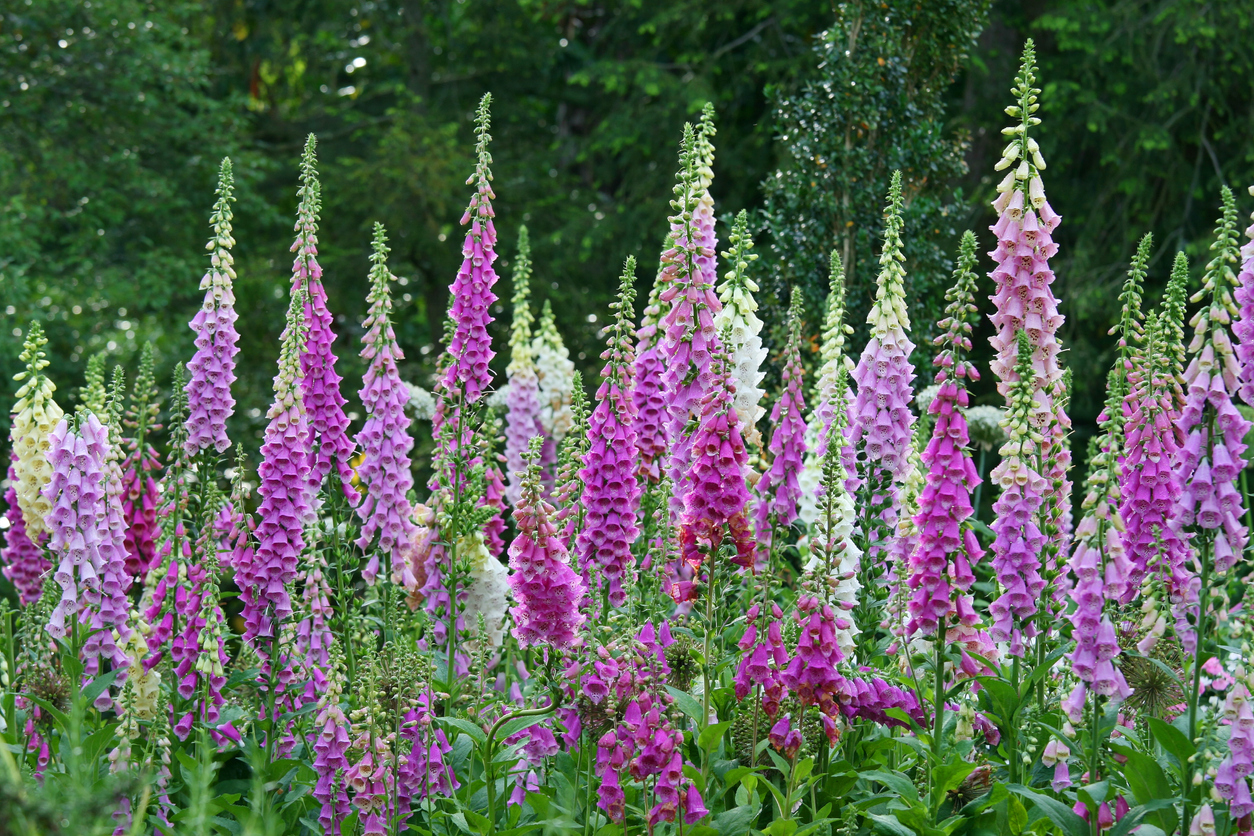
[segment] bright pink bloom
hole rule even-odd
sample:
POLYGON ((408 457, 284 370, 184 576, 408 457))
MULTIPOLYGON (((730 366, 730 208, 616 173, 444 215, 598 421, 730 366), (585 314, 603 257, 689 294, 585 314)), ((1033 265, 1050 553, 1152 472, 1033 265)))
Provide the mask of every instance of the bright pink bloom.
MULTIPOLYGON (((1238 286, 1234 294, 1234 300, 1240 308, 1239 318, 1232 328, 1237 341, 1236 355, 1240 365, 1240 395, 1247 405, 1254 406, 1254 222, 1244 232, 1249 240, 1241 247, 1240 256, 1242 260, 1238 277, 1238 286)), ((1250 194, 1254 194, 1253 186, 1250 194)), ((1254 221, 1253 213, 1250 220, 1254 221)))
POLYGON ((25 522, 17 502, 15 489, 16 477, 14 469, 10 464, 8 475, 10 486, 5 493, 7 528, 4 533, 5 545, 0 552, 0 562, 3 566, 3 573, 14 585, 18 592, 21 604, 26 607, 38 601, 42 591, 44 576, 53 567, 43 553, 42 549, 27 537, 25 522))
POLYGON ((770 468, 759 481, 757 487, 758 499, 755 509, 756 532, 762 559, 769 555, 776 528, 788 528, 797 518, 801 489, 798 478, 802 468, 806 447, 806 423, 804 418, 803 373, 800 354, 801 328, 801 296, 799 288, 794 286, 790 313, 789 338, 785 352, 785 364, 783 374, 783 393, 772 409, 770 419, 773 430, 769 445, 773 457, 770 468))

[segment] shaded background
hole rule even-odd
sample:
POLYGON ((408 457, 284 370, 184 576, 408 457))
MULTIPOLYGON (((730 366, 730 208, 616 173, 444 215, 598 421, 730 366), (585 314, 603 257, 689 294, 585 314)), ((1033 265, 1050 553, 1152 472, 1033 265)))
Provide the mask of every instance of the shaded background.
MULTIPOLYGON (((752 212, 767 328, 782 324, 787 285, 801 283, 810 304, 809 332, 819 331, 828 251, 835 246, 848 261, 854 323, 869 308, 883 198, 892 168, 905 171, 911 304, 920 343, 936 317, 961 229, 974 228, 988 251, 994 165, 1022 41, 1036 38, 1044 91, 1041 138, 1050 203, 1064 216, 1055 266, 1066 324, 1061 337, 1077 379, 1073 408, 1080 437, 1091 431, 1113 347, 1106 332, 1117 316, 1117 290, 1140 234, 1156 235, 1147 299, 1156 299, 1177 248, 1186 249, 1199 270, 1218 206, 1219 184, 1233 185, 1246 218, 1254 170, 1254 3, 933 0, 830 4, 789 0, 554 2, 535 0, 223 0, 199 3, 126 0, 12 0, 0 15, 0 375, 10 380, 29 320, 46 322, 59 402, 72 409, 88 356, 103 349, 133 377, 139 346, 153 340, 163 383, 174 363, 188 359, 217 164, 228 153, 235 162, 240 373, 232 434, 255 453, 267 405, 288 289, 298 156, 307 132, 318 134, 324 200, 320 246, 347 394, 355 404, 371 223, 389 227, 404 377, 429 386, 450 282, 460 260, 461 218, 473 164, 472 110, 485 90, 494 94, 492 132, 502 299, 509 299, 509 264, 520 223, 532 230, 537 304, 551 298, 572 356, 588 376, 598 373, 599 334, 624 256, 637 254, 643 296, 664 237, 681 127, 711 100, 718 110, 714 186, 721 240, 739 209, 752 212)), ((496 348, 502 350, 509 314, 497 308, 496 348)), ((4 431, 15 385, 0 386, 4 431)), ((980 397, 998 402, 987 379, 980 397)))

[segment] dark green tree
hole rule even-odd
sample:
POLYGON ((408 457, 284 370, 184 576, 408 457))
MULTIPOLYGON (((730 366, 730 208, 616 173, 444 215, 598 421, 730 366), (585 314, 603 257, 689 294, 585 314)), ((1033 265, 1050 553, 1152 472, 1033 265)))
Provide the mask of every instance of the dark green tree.
MULTIPOLYGON (((858 330, 853 345, 860 345, 865 333, 865 318, 873 296, 884 199, 893 170, 902 170, 905 191, 904 234, 910 316, 920 329, 937 320, 949 271, 949 255, 954 250, 959 206, 951 185, 964 171, 964 140, 945 125, 945 94, 981 30, 990 4, 984 0, 938 0, 921 4, 912 0, 851 0, 837 6, 835 23, 818 37, 810 63, 818 67, 797 90, 780 90, 774 102, 782 166, 764 182, 763 224, 769 233, 771 289, 763 298, 783 301, 788 285, 801 285, 814 308, 820 305, 826 291, 830 253, 836 249, 845 265, 850 323, 858 330)), ((782 308, 768 321, 783 322, 782 308)))

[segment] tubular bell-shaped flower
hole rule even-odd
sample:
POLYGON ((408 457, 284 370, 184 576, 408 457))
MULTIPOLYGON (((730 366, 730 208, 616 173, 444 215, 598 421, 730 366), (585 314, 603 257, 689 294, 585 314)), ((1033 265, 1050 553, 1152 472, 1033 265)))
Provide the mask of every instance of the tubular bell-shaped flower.
POLYGON ((844 370, 844 381, 853 369, 852 361, 844 354, 845 337, 853 333, 853 328, 845 323, 845 274, 839 255, 834 249, 830 258, 829 290, 820 351, 821 363, 812 398, 813 407, 806 419, 807 431, 806 439, 807 453, 799 481, 802 492, 798 510, 799 517, 807 524, 814 524, 819 514, 819 486, 823 476, 823 467, 829 436, 837 439, 846 479, 853 469, 852 452, 845 443, 844 430, 838 436, 830 436, 829 431, 834 419, 840 417, 842 428, 847 426, 848 398, 846 384, 842 384, 837 398, 837 380, 844 370))
POLYGON ((727 358, 721 342, 715 341, 711 365, 712 384, 701 399, 698 426, 692 437, 693 464, 689 491, 686 495, 680 521, 681 566, 671 592, 673 598, 680 602, 694 600, 705 560, 716 553, 726 538, 730 538, 735 547, 734 563, 744 569, 753 569, 755 546, 747 515, 747 507, 750 497, 745 481, 747 456, 734 403, 734 384, 731 380, 727 358))
POLYGON ((798 478, 806 448, 806 426, 804 418, 803 371, 800 354, 802 305, 801 288, 793 286, 789 315, 789 334, 785 355, 781 396, 772 409, 770 420, 773 430, 769 448, 772 454, 771 466, 758 482, 755 512, 756 533, 761 560, 768 557, 775 540, 775 530, 790 526, 797 518, 798 501, 801 493, 798 478))
POLYGON ((522 496, 515 516, 520 531, 510 547, 510 566, 513 571, 508 581, 518 603, 510 610, 515 622, 514 634, 523 647, 546 644, 556 649, 568 647, 574 642, 584 621, 579 605, 587 590, 583 582, 569 564, 566 550, 553 523, 554 509, 544 499, 541 491, 539 458, 542 439, 533 439, 527 455, 527 469, 524 476, 522 496))
POLYGON ((927 410, 934 420, 931 438, 920 459, 926 470, 926 483, 919 498, 915 520, 920 544, 909 557, 907 584, 910 590, 908 633, 932 634, 953 615, 957 623, 973 628, 963 614, 975 614, 969 591, 975 579, 973 567, 984 555, 971 527, 965 523, 974 513, 970 495, 980 480, 972 461, 965 410, 970 405, 966 383, 980 380, 977 369, 966 357, 971 348, 972 319, 978 309, 974 303, 975 277, 975 236, 969 230, 962 236, 953 285, 946 295, 946 316, 937 324, 942 333, 934 340, 938 350, 935 360, 937 393, 927 410))
POLYGON ((20 383, 13 408, 10 435, 11 448, 15 459, 12 466, 16 499, 25 524, 27 537, 36 544, 50 529, 47 518, 53 506, 44 491, 52 476, 52 467, 48 460, 49 436, 64 414, 52 397, 56 387, 43 371, 49 364, 43 349, 47 342, 41 324, 37 321, 30 324, 20 359, 26 369, 13 377, 20 383))
MULTIPOLYGON (((391 322, 390 272, 387 266, 387 239, 383 225, 375 223, 372 246, 369 303, 361 354, 368 364, 360 395, 366 414, 366 421, 356 440, 364 458, 357 472, 367 491, 357 511, 363 525, 357 545, 368 552, 377 535, 378 549, 371 552, 362 577, 373 584, 380 570, 380 554, 385 555, 393 574, 407 570, 408 564, 399 553, 408 543, 413 531, 411 506, 406 494, 413 486, 409 456, 413 443, 409 430, 410 419, 403 410, 410 397, 408 388, 400 379, 397 362, 403 358, 391 322)), ((408 588, 410 583, 398 579, 408 588)))
POLYGON ((523 458, 532 437, 543 434, 540 418, 540 407, 538 381, 532 338, 533 317, 530 302, 530 284, 531 268, 528 229, 524 226, 519 229, 518 252, 515 258, 513 277, 513 315, 510 334, 510 362, 506 369, 508 383, 507 400, 505 457, 508 480, 506 496, 511 506, 516 507, 521 493, 521 481, 518 475, 524 468, 523 458))
POLYGON ((1049 571, 1069 536, 1066 523, 1071 489, 1067 475, 1071 461, 1067 440, 1071 423, 1060 402, 1065 398, 1057 332, 1064 320, 1051 287, 1055 277, 1048 263, 1058 250, 1051 236, 1061 219, 1047 203, 1040 172, 1046 168, 1036 140, 1028 132, 1041 122, 1035 114, 1039 108, 1034 46, 1030 38, 1025 46, 1013 93, 1018 101, 1005 112, 1019 122, 1002 132, 1011 138, 995 170, 1009 170, 997 188, 998 198, 992 203, 1000 218, 992 228, 998 245, 990 255, 997 265, 990 275, 995 283, 992 345, 996 353, 991 365, 999 392, 1009 400, 1016 374, 1018 333, 1026 332, 1030 343, 1034 386, 1030 419, 1034 431, 1040 434, 1044 509, 1040 516, 1049 571))
POLYGON ((235 561, 236 579, 244 604, 245 640, 278 639, 278 625, 293 614, 288 586, 295 577, 299 557, 304 547, 303 523, 310 515, 308 429, 301 393, 300 355, 305 332, 303 313, 305 302, 303 291, 292 292, 274 384, 274 401, 267 414, 268 422, 261 451, 263 459, 258 469, 260 504, 257 513, 256 550, 247 554, 248 559, 235 561))
POLYGON ((748 275, 748 267, 759 257, 750 251, 755 244, 748 232, 747 213, 742 210, 736 217, 728 240, 729 249, 722 254, 730 267, 718 289, 719 299, 722 307, 715 319, 716 329, 729 332, 728 350, 732 376, 736 384, 735 409, 742 418, 746 444, 755 448, 761 448, 761 435, 757 425, 764 413, 761 402, 766 393, 760 386, 765 373, 762 366, 768 356, 760 335, 763 325, 756 313, 758 305, 752 294, 760 290, 748 275))
POLYGON ((1045 587, 1040 560, 1044 537, 1039 527, 1047 480, 1032 466, 1039 460, 1042 434, 1033 427, 1032 416, 1038 393, 1033 371, 1033 346, 1026 332, 1020 330, 1017 342, 1019 349, 1015 370, 1016 376, 1009 392, 1007 412, 1002 424, 1009 438, 999 451, 1002 459, 989 478, 1001 487, 1002 492, 994 506, 996 516, 992 526, 995 535, 992 564, 1001 592, 988 608, 994 620, 989 632, 996 641, 1011 641, 1010 654, 1022 656, 1025 651, 1022 639, 1036 635, 1032 617, 1037 613, 1038 599, 1045 587))
POLYGON ((337 470, 343 495, 355 506, 361 496, 352 484, 353 474, 350 462, 354 447, 348 435, 349 422, 344 412, 345 401, 340 388, 341 379, 335 368, 337 359, 333 347, 336 336, 332 328, 333 318, 328 308, 326 291, 322 281, 322 269, 317 260, 317 238, 319 213, 321 206, 321 188, 316 167, 316 138, 310 133, 301 159, 298 215, 295 227, 296 237, 291 249, 295 254, 292 270, 292 290, 306 293, 304 316, 308 331, 301 356, 302 394, 308 420, 312 497, 316 497, 332 468, 337 470))
POLYGON ((868 317, 871 335, 853 375, 859 389, 851 410, 850 442, 857 452, 857 479, 870 494, 867 509, 883 507, 876 520, 867 520, 867 559, 877 563, 887 547, 886 534, 894 529, 898 515, 900 486, 909 474, 909 461, 914 417, 909 407, 914 370, 908 358, 915 345, 909 339, 910 324, 906 310, 904 286, 905 271, 901 235, 902 189, 900 172, 894 172, 887 201, 884 237, 876 297, 868 317))
POLYGON ((674 189, 669 246, 662 256, 662 269, 668 278, 659 299, 667 310, 658 327, 665 333, 662 339, 663 388, 668 404, 669 421, 666 435, 670 443, 665 470, 672 483, 672 512, 681 512, 693 476, 694 452, 690 424, 700 412, 703 398, 711 389, 711 357, 720 343, 713 320, 722 308, 703 269, 703 260, 714 256, 704 248, 695 216, 701 192, 700 149, 691 124, 685 124, 680 152, 680 169, 674 189))
POLYGON ((606 362, 587 434, 591 444, 584 458, 578 481, 584 486, 580 503, 585 510, 584 523, 578 536, 577 551, 585 585, 589 586, 593 573, 608 583, 607 596, 613 606, 620 606, 627 600, 623 582, 635 574, 631 546, 639 536, 638 519, 640 496, 635 469, 635 405, 631 398, 634 367, 632 325, 636 260, 629 256, 624 266, 618 300, 610 304, 615 318, 602 357, 606 362))
POLYGON ((230 446, 225 424, 233 411, 235 402, 231 394, 231 385, 236 380, 235 370, 238 336, 235 326, 237 318, 232 284, 236 277, 231 250, 235 243, 232 234, 233 173, 230 158, 223 158, 220 169, 216 201, 211 218, 214 234, 207 245, 211 263, 199 286, 205 293, 203 305, 189 325, 196 334, 196 353, 186 366, 190 375, 186 389, 188 400, 188 429, 185 449, 188 456, 193 457, 203 450, 212 449, 221 454, 230 446))

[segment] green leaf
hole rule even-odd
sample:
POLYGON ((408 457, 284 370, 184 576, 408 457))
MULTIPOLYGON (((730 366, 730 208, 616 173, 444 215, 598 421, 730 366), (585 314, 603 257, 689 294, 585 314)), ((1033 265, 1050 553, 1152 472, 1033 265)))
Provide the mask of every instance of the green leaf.
POLYGON ((667 685, 666 689, 673 698, 683 713, 693 720, 698 728, 702 728, 705 722, 701 705, 694 697, 687 693, 671 686, 667 685))
POLYGON ((1066 805, 1057 800, 1020 785, 1010 785, 1006 788, 1011 792, 1030 800, 1058 827, 1068 836, 1089 836, 1089 828, 1086 822, 1066 805))
POLYGON ((1139 826, 1138 836, 1148 836, 1154 829, 1164 833, 1174 833, 1179 817, 1175 810, 1175 798, 1159 798, 1131 809, 1106 836, 1126 836, 1139 826), (1145 821, 1150 815, 1168 820, 1170 824, 1166 827, 1145 821))
POLYGON ((1012 796, 1008 799, 1007 820, 1009 828, 1011 833, 1017 836, 1023 832, 1028 822, 1027 810, 1017 796, 1012 796))
POLYGON ((798 825, 796 821, 791 819, 776 819, 763 831, 769 836, 793 836, 797 829, 798 825))
POLYGON ((547 719, 547 715, 538 715, 536 716, 527 716, 514 718, 506 722, 498 729, 495 740, 498 742, 506 740, 516 734, 539 723, 543 722, 547 719))
POLYGON ((122 671, 122 668, 116 668, 103 675, 96 676, 87 687, 83 689, 82 694, 85 700, 88 705, 92 704, 99 695, 115 681, 122 671))
POLYGON ((1147 720, 1151 732, 1154 737, 1167 753, 1174 757, 1181 768, 1196 752, 1196 748, 1183 732, 1179 729, 1158 718, 1150 716, 1147 720))
POLYGON ((1106 800, 1109 790, 1109 782, 1104 780, 1089 785, 1077 788, 1077 793, 1095 805, 1099 805, 1106 800))
POLYGON ((722 836, 742 836, 756 818, 760 810, 760 805, 742 805, 714 816, 712 823, 715 830, 722 836))
POLYGON ((981 676, 976 678, 981 684, 992 705, 993 710, 1007 727, 1012 724, 1019 705, 1019 696, 1014 687, 1004 680, 993 676, 981 676))
POLYGON ((731 721, 727 721, 708 726, 701 730, 698 740, 698 744, 701 749, 706 752, 712 752, 717 746, 722 739, 725 733, 732 725, 731 721))
POLYGON ((875 780, 887 786, 904 799, 918 801, 918 795, 917 788, 911 780, 901 773, 877 770, 860 773, 862 778, 875 780))
POLYGON ((1157 801, 1167 799, 1173 801, 1168 807, 1147 809, 1144 815, 1149 815, 1149 822, 1168 832, 1173 832, 1178 822, 1178 817, 1174 809, 1174 801, 1177 794, 1172 788, 1159 763, 1154 759, 1140 752, 1129 751, 1124 754, 1127 759, 1127 768, 1122 771, 1136 800, 1143 808, 1157 801))
POLYGON ((871 821, 874 828, 877 832, 891 836, 917 836, 914 830, 907 827, 901 823, 893 816, 882 815, 871 813, 865 813, 866 817, 871 821))
POLYGON ((450 726, 463 732, 475 741, 481 745, 486 744, 487 737, 485 732, 477 725, 464 719, 447 717, 440 717, 436 719, 445 725, 450 726))
POLYGON ((975 764, 968 763, 963 761, 951 761, 935 768, 933 772, 932 782, 934 791, 939 797, 958 787, 976 769, 975 764))

